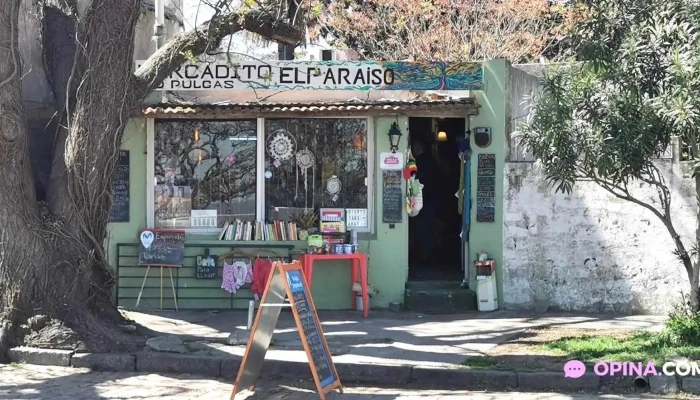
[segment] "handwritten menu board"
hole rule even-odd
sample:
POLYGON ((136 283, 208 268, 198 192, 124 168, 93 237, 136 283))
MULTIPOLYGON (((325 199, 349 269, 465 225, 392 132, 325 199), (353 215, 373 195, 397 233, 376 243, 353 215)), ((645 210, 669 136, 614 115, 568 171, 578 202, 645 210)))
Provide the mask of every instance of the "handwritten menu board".
POLYGON ((495 154, 478 154, 477 179, 477 193, 476 197, 477 209, 477 222, 495 222, 495 209, 496 161, 495 154))
POLYGON ((292 295, 292 301, 301 322, 304 337, 309 349, 320 383, 321 388, 325 388, 336 381, 331 364, 329 355, 320 334, 318 317, 308 301, 307 291, 300 273, 298 270, 288 270, 286 274, 292 295))
POLYGON ((185 245, 185 230, 174 230, 152 229, 141 233, 142 238, 139 249, 139 265, 162 266, 181 267, 184 261, 185 245), (144 235, 148 240, 144 243, 144 235))
POLYGON ((217 275, 216 256, 203 255, 205 256, 198 256, 196 260, 195 279, 215 279, 217 275))
POLYGON ((405 200, 401 185, 402 183, 402 171, 388 170, 381 171, 383 175, 382 198, 382 221, 385 223, 401 223, 405 206, 405 200))
POLYGON ((130 201, 130 168, 129 164, 130 160, 130 154, 128 150, 121 150, 119 154, 115 177, 113 182, 112 201, 112 206, 110 212, 110 222, 129 222, 130 214, 129 215, 130 201))
POLYGON ((332 360, 314 304, 312 296, 307 287, 302 267, 298 260, 287 264, 277 262, 273 264, 248 341, 231 394, 232 399, 242 390, 254 387, 262 370, 263 362, 271 341, 285 299, 289 301, 300 338, 303 344, 320 399, 325 400, 327 394, 336 389, 342 393, 342 385, 332 360))

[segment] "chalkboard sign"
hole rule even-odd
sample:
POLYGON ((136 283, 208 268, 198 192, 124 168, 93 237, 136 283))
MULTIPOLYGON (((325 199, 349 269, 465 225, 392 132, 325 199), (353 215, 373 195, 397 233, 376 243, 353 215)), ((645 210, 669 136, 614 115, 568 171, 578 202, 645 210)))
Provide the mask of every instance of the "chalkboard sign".
POLYGON ((217 275, 216 256, 211 256, 205 255, 203 256, 199 256, 196 258, 195 279, 216 279, 217 275))
POLYGON ((330 355, 324 345, 319 329, 319 322, 316 314, 308 302, 307 290, 301 277, 300 271, 292 270, 286 271, 287 279, 292 295, 292 302, 301 323, 304 338, 308 346, 311 357, 322 389, 335 382, 336 378, 333 372, 330 360, 330 355))
POLYGON ((496 163, 495 154, 478 154, 477 177, 477 194, 476 198, 477 218, 477 222, 495 222, 495 209, 496 163))
POLYGON ((139 265, 181 267, 184 261, 185 230, 180 230, 151 229, 142 231, 140 235, 139 260, 139 265))
POLYGON ((383 172, 382 209, 382 221, 385 223, 401 223, 405 206, 405 197, 401 187, 402 181, 402 171, 388 170, 384 170, 383 172))
POLYGON ((292 308, 298 332, 308 359, 319 396, 322 400, 326 399, 325 395, 336 389, 343 393, 343 388, 332 360, 314 304, 312 297, 308 290, 302 267, 298 260, 288 264, 275 263, 272 268, 250 333, 248 344, 239 368, 231 397, 233 399, 238 392, 255 386, 263 366, 263 360, 268 349, 282 309, 286 298, 292 308))
POLYGON ((110 222, 129 222, 130 214, 129 210, 130 206, 130 153, 126 149, 119 152, 119 158, 116 168, 116 172, 113 183, 112 198, 112 206, 110 212, 110 222))

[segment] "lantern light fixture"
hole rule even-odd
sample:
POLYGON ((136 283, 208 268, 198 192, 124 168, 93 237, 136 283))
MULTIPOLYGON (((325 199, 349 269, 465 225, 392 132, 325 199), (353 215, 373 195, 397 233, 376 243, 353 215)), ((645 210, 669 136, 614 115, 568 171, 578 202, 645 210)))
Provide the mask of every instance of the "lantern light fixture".
POLYGON ((394 153, 398 150, 401 137, 402 137, 402 133, 399 127, 397 122, 393 122, 388 133, 391 151, 394 153))

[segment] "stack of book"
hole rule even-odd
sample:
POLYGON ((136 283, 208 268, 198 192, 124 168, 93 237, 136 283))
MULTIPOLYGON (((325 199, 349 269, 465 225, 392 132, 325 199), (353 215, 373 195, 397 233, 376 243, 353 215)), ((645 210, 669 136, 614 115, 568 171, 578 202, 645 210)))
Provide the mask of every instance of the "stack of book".
POLYGON ((219 236, 219 240, 232 241, 293 241, 298 240, 298 228, 296 224, 292 222, 276 220, 270 223, 266 223, 261 221, 244 221, 237 219, 232 221, 226 221, 219 236))

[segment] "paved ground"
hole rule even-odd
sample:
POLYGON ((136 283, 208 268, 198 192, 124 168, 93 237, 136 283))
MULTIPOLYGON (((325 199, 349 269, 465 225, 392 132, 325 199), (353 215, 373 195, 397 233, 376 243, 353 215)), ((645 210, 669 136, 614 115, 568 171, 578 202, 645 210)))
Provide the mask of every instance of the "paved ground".
MULTIPOLYGON (((665 320, 665 316, 623 316, 567 314, 538 314, 522 312, 473 313, 435 316, 410 313, 393 313, 386 311, 372 311, 366 320, 357 312, 323 312, 319 313, 325 334, 336 363, 364 363, 405 364, 431 366, 462 363, 468 356, 479 356, 529 328, 562 326, 571 329, 659 330, 665 320)), ((246 329, 247 312, 225 312, 191 311, 169 312, 140 312, 128 311, 128 317, 156 332, 178 336, 189 341, 223 342, 234 329, 246 329)), ((282 313, 274 338, 274 345, 266 355, 267 359, 291 360, 305 362, 306 356, 303 351, 290 313, 282 313)), ((222 352, 242 356, 246 348, 239 346, 213 346, 209 348, 210 353, 222 352)))
MULTIPOLYGON (((79 369, 25 365, 0 365, 0 399, 62 399, 81 400, 104 399, 167 399, 174 400, 195 399, 199 400, 228 399, 232 388, 231 382, 200 378, 189 375, 167 376, 152 374, 126 373, 103 373, 89 372, 79 369)), ((346 388, 344 395, 335 394, 329 395, 329 399, 356 400, 427 399, 434 400, 444 399, 455 400, 459 399, 484 400, 500 399, 509 400, 531 400, 540 399, 550 400, 635 399, 661 399, 658 395, 651 396, 579 395, 566 395, 550 393, 516 393, 440 391, 400 389, 364 388, 346 388)), ((309 390, 309 382, 295 382, 290 387, 277 383, 270 383, 255 393, 240 393, 235 399, 297 400, 318 399, 317 395, 309 390)))

